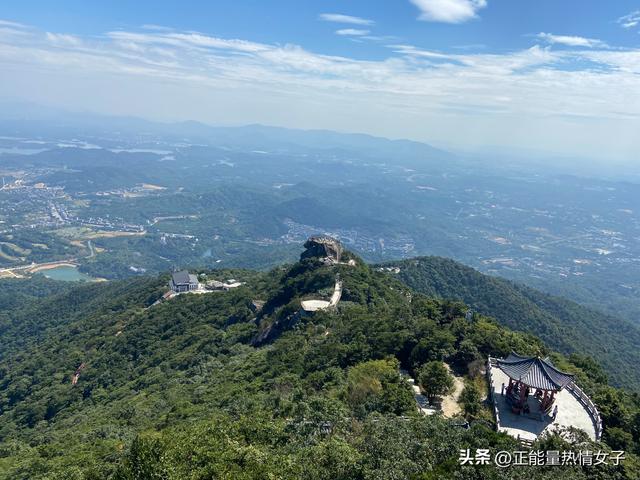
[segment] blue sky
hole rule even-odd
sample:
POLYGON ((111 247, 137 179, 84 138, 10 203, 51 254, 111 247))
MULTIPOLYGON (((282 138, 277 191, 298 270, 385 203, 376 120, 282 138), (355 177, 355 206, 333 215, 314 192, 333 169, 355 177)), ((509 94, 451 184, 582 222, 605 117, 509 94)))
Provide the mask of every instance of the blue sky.
POLYGON ((640 146, 640 8, 639 1, 478 0, 314 1, 122 1, 96 2, 64 1, 17 1, 0 6, 0 99, 27 100, 67 109, 133 115, 166 121, 192 119, 218 124, 260 123, 306 128, 326 128, 424 140, 438 145, 471 150, 493 145, 631 161, 640 146))

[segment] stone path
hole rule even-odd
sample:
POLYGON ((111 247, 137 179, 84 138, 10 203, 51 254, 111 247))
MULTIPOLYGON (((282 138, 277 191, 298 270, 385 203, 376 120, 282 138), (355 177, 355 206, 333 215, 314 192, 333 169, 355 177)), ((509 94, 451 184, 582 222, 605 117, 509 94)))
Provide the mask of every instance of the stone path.
MULTIPOLYGON (((458 402, 459 397, 464 387, 464 381, 462 377, 456 376, 452 374, 454 379, 454 388, 452 393, 442 398, 442 412, 445 417, 450 417, 458 415, 461 411, 461 408, 458 402)), ((446 368, 452 373, 449 365, 445 363, 446 368)))

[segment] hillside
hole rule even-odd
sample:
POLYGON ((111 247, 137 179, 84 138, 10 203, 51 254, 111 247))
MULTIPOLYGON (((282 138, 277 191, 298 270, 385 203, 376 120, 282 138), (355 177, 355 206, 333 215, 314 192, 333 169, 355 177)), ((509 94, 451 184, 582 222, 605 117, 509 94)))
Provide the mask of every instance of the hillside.
POLYGON ((396 277, 415 290, 429 296, 463 301, 475 311, 493 317, 506 327, 536 335, 550 347, 566 354, 577 353, 586 354, 596 359, 605 369, 614 384, 640 391, 640 370, 629 367, 640 364, 640 328, 631 322, 584 307, 567 299, 546 294, 527 286, 496 277, 486 275, 452 260, 439 257, 420 257, 415 259, 386 263, 385 267, 400 268, 396 277))
MULTIPOLYGON (((468 400, 463 410, 472 427, 462 429, 460 419, 419 416, 410 386, 397 374, 401 365, 415 375, 428 363, 445 361, 475 389, 483 389, 482 365, 487 355, 503 356, 514 350, 523 354, 552 355, 557 366, 572 371, 602 409, 607 444, 593 445, 579 436, 568 440, 552 436, 533 448, 625 448, 629 461, 627 466, 553 467, 562 478, 589 479, 635 478, 640 439, 633 425, 640 409, 635 397, 605 385, 600 368, 585 358, 568 360, 554 353, 531 335, 514 332, 479 314, 468 321, 463 303, 434 299, 412 291, 385 273, 375 271, 347 251, 341 260, 353 260, 352 264, 329 265, 314 256, 267 272, 223 272, 247 283, 235 290, 199 295, 186 294, 151 307, 164 290, 168 275, 81 286, 38 299, 30 298, 30 311, 38 320, 23 324, 30 315, 17 317, 18 305, 14 305, 2 337, 4 356, 0 358, 0 479, 265 479, 440 479, 444 478, 547 479, 547 471, 532 466, 508 471, 481 466, 458 465, 459 449, 518 450, 516 439, 493 432, 491 410, 477 398, 468 400), (338 275, 342 283, 342 298, 336 309, 301 315, 300 300, 329 296, 338 275), (77 371, 77 385, 71 381, 77 371)), ((213 278, 224 274, 220 271, 201 272, 213 278)))

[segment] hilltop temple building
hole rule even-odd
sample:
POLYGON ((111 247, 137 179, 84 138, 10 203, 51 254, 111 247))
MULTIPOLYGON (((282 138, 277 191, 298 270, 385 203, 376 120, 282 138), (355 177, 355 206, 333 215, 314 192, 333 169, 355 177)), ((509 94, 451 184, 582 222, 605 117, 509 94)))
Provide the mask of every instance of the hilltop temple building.
POLYGON ((194 291, 198 289, 199 283, 196 275, 190 274, 186 271, 179 271, 172 274, 169 286, 172 291, 176 293, 180 293, 194 291))

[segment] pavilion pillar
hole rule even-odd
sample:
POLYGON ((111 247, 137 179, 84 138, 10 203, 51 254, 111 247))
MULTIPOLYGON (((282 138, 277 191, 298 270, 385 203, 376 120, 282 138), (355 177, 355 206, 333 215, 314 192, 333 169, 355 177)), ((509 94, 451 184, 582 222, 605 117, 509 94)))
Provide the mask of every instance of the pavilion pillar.
POLYGON ((519 382, 520 406, 524 405, 525 397, 526 386, 521 382, 519 382))
POLYGON ((541 409, 543 412, 546 411, 547 406, 549 402, 549 392, 548 390, 544 390, 544 394, 542 399, 541 402, 541 409))

